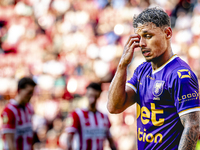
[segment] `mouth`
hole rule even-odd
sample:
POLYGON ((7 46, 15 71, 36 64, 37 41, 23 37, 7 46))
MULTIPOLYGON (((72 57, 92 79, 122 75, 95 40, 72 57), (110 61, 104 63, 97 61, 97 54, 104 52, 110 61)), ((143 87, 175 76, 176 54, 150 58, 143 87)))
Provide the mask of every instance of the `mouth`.
POLYGON ((142 49, 142 53, 145 57, 149 56, 151 51, 147 49, 142 49))

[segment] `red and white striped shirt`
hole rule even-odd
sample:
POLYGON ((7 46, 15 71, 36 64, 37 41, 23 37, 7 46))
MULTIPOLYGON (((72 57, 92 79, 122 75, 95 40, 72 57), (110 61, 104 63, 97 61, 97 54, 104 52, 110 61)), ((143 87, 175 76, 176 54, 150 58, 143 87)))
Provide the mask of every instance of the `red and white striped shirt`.
POLYGON ((67 129, 66 129, 68 133, 78 133, 80 142, 80 150, 103 150, 103 144, 104 140, 111 136, 109 129, 111 125, 107 115, 104 114, 98 111, 96 112, 95 113, 85 109, 76 109, 75 111, 70 114, 67 120, 69 121, 67 122, 71 122, 67 129))
POLYGON ((32 144, 33 134, 32 125, 32 121, 33 109, 29 103, 24 106, 25 107, 18 105, 18 103, 13 99, 11 99, 2 112, 1 116, 3 121, 2 129, 1 130, 1 134, 3 135, 4 145, 4 150, 8 150, 8 144, 6 140, 4 135, 7 133, 14 133, 15 137, 15 146, 17 150, 31 150, 32 144))

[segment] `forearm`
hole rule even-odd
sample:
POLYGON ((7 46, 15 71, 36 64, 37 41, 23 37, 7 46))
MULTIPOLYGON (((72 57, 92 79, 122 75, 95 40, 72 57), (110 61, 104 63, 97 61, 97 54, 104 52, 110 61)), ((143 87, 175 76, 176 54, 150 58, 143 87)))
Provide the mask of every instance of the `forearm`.
MULTIPOLYGON (((117 150, 117 148, 116 147, 113 139, 112 136, 109 136, 107 137, 111 150, 117 150)), ((109 133, 110 135, 110 132, 109 133)))
POLYGON ((72 150, 72 143, 67 143, 67 150, 72 150))
POLYGON ((16 150, 16 148, 14 144, 15 143, 14 140, 14 134, 6 134, 6 140, 8 144, 9 150, 16 150))
POLYGON ((125 67, 121 67, 119 63, 119 65, 118 68, 114 77, 111 83, 108 94, 108 102, 107 106, 109 111, 112 113, 119 113, 123 111, 123 107, 125 103, 126 99, 125 84, 126 84, 127 68, 125 67))
POLYGON ((200 119, 199 115, 199 112, 197 111, 198 112, 194 112, 186 114, 180 117, 182 123, 184 127, 184 129, 180 140, 179 147, 178 149, 181 150, 195 150, 196 145, 199 137, 199 122, 200 124, 199 119, 200 119))
POLYGON ((179 145, 178 150, 195 150, 195 149, 199 135, 199 127, 198 125, 196 126, 190 127, 186 127, 183 132, 181 138, 179 145))
POLYGON ((9 150, 16 150, 16 149, 14 145, 14 143, 8 142, 8 144, 9 150))
POLYGON ((67 150, 72 150, 72 143, 74 134, 68 134, 67 141, 67 150))
POLYGON ((120 113, 126 109, 129 106, 135 102, 133 101, 132 101, 135 94, 135 92, 128 90, 130 89, 125 89, 127 74, 127 66, 130 64, 133 57, 134 49, 137 47, 139 47, 140 36, 137 34, 133 34, 135 35, 130 35, 125 45, 123 54, 121 58, 115 75, 112 81, 109 89, 108 98, 108 102, 107 107, 110 113, 120 113))

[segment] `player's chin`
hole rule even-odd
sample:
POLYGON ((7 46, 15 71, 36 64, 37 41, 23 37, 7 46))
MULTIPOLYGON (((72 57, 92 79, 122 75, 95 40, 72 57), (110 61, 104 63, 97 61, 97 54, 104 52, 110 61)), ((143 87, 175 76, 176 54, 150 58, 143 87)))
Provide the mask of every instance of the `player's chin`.
POLYGON ((153 60, 153 58, 149 57, 145 57, 145 60, 148 62, 152 62, 153 60))

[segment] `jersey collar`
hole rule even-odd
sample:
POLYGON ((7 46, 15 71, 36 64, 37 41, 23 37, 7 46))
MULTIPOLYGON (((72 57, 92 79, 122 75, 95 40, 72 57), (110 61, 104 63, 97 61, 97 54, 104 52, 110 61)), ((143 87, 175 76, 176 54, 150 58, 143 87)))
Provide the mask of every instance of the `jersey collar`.
POLYGON ((157 69, 155 70, 152 69, 152 74, 154 74, 158 72, 164 68, 165 66, 179 56, 176 55, 176 54, 172 56, 167 62, 157 69))
POLYGON ((14 105, 18 105, 17 106, 19 105, 15 99, 10 99, 10 103, 14 105))

